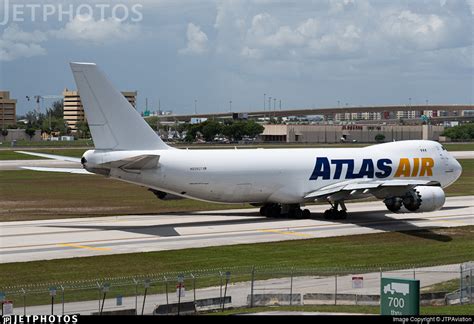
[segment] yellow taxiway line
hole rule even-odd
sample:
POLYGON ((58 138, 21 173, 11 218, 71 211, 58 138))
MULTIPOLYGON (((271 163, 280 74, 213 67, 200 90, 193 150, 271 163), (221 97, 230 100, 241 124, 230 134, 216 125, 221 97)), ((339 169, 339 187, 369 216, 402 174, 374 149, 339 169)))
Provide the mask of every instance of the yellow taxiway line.
POLYGON ((290 235, 304 237, 313 237, 313 235, 306 234, 290 231, 285 231, 277 230, 268 229, 264 230, 260 230, 260 232, 273 233, 281 234, 286 235, 290 235))
POLYGON ((103 248, 87 246, 74 244, 64 243, 60 244, 57 245, 62 246, 70 247, 86 249, 90 250, 101 251, 107 251, 112 249, 110 248, 103 248))

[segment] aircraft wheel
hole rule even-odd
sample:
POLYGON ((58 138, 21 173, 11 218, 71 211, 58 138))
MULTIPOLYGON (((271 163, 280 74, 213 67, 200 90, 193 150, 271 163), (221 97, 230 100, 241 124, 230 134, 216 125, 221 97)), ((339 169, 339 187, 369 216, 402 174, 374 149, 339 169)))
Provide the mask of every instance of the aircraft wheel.
POLYGON ((277 218, 281 216, 281 207, 279 205, 275 205, 270 208, 269 209, 269 213, 270 217, 277 218))
POLYGON ((266 216, 267 207, 266 206, 262 206, 260 209, 260 215, 262 216, 266 216))
POLYGON ((347 211, 343 210, 339 211, 337 211, 337 219, 346 219, 347 217, 347 211))
POLYGON ((327 220, 332 219, 332 210, 330 209, 326 210, 325 211, 323 216, 325 220, 326 218, 327 220))
POLYGON ((294 210, 294 218, 298 219, 302 219, 303 217, 303 211, 299 208, 298 208, 294 210))
POLYGON ((305 209, 302 211, 303 215, 302 213, 303 218, 307 219, 311 218, 311 213, 309 209, 305 209))

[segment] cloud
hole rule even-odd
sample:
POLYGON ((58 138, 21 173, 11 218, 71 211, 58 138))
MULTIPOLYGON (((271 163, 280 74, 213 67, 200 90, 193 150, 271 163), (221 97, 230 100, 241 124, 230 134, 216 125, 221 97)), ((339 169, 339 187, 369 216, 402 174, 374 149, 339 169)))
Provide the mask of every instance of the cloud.
POLYGON ((51 34, 58 38, 86 43, 93 43, 97 44, 112 43, 119 41, 128 40, 133 38, 139 35, 139 25, 127 23, 115 18, 109 18, 101 20, 96 20, 92 17, 87 15, 77 15, 61 29, 50 31, 51 34))
MULTIPOLYGON (((296 7, 289 2, 268 3, 260 0, 245 0, 241 1, 224 1, 218 2, 215 22, 216 36, 211 42, 217 53, 229 59, 258 60, 266 64, 270 61, 280 62, 285 61, 302 65, 309 60, 320 62, 325 61, 351 61, 351 64, 386 61, 388 57, 395 62, 407 59, 406 55, 415 54, 420 58, 425 58, 434 62, 433 57, 437 55, 436 51, 447 49, 466 48, 472 44, 472 33, 465 32, 472 29, 472 9, 474 0, 454 2, 444 1, 423 5, 416 3, 383 2, 364 0, 335 0, 316 2, 301 0, 296 7)), ((352 64, 351 70, 356 70, 352 64)))
POLYGON ((18 25, 12 24, 5 28, 0 38, 0 61, 10 61, 21 58, 27 58, 46 54, 46 51, 39 43, 43 42, 47 40, 47 35, 40 31, 26 32, 20 29, 18 25))
POLYGON ((189 23, 187 29, 187 34, 186 32, 187 40, 187 47, 178 51, 181 54, 195 54, 199 55, 207 52, 208 36, 202 31, 201 31, 200 27, 193 24, 194 23, 189 23))
POLYGON ((24 31, 16 24, 12 24, 5 28, 0 38, 0 61, 10 61, 21 58, 28 58, 47 54, 46 49, 41 46, 41 43, 54 39, 60 39, 74 41, 81 43, 105 44, 132 39, 140 34, 139 26, 121 21, 117 19, 111 18, 103 20, 95 20, 89 16, 82 16, 78 15, 61 29, 52 29, 45 31, 41 31, 35 30, 31 32, 24 31))

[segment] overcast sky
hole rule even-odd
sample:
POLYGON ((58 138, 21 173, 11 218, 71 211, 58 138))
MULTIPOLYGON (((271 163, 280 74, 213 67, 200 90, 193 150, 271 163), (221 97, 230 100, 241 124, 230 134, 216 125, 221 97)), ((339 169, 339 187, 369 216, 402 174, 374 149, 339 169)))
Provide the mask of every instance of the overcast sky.
POLYGON ((10 91, 19 102, 17 114, 21 114, 34 107, 34 103, 26 101, 25 96, 42 95, 60 95, 65 87, 76 89, 67 62, 74 61, 96 62, 120 90, 138 90, 138 111, 144 110, 146 97, 151 110, 156 110, 160 99, 162 109, 182 114, 194 112, 194 99, 199 112, 228 111, 231 99, 233 112, 263 109, 264 94, 282 101, 282 108, 321 107, 343 105, 402 104, 430 103, 473 103, 473 22, 474 0, 377 1, 357 0, 296 1, 244 0, 211 1, 157 0, 109 2, 105 1, 24 1, 0 0, 0 88, 10 91))

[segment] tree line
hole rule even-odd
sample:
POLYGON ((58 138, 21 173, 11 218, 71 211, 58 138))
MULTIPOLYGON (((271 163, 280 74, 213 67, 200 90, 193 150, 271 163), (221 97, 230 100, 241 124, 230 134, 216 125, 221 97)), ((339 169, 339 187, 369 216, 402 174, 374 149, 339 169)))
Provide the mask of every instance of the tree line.
POLYGON ((180 133, 186 132, 184 140, 187 142, 193 142, 198 138, 202 137, 206 142, 212 142, 217 137, 224 137, 231 141, 237 141, 241 140, 245 137, 253 138, 262 133, 264 129, 263 126, 252 120, 225 120, 221 122, 213 120, 207 120, 203 122, 195 124, 177 124, 172 126, 168 125, 159 125, 158 127, 157 117, 146 119, 149 124, 155 131, 159 130, 163 130, 167 132, 174 130, 180 133))
POLYGON ((474 140, 474 123, 470 122, 471 123, 468 123, 449 128, 445 129, 446 130, 442 133, 442 137, 443 136, 449 137, 452 140, 458 141, 465 140, 469 141, 470 140, 474 140))
POLYGON ((5 138, 8 134, 8 129, 24 129, 26 134, 31 138, 35 135, 36 131, 39 130, 43 133, 62 135, 70 135, 70 129, 64 119, 63 110, 63 105, 62 101, 55 101, 50 108, 47 108, 45 113, 34 111, 30 111, 23 115, 17 117, 17 123, 14 125, 9 125, 0 131, 5 138))

